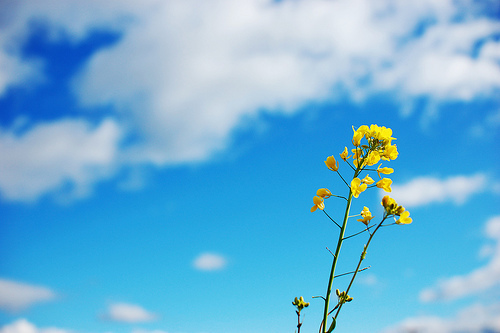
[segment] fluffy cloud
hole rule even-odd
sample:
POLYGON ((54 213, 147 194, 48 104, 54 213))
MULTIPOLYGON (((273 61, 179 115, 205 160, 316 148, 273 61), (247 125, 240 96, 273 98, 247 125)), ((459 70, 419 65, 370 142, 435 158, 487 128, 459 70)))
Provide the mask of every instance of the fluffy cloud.
POLYGON ((467 274, 451 277, 439 282, 436 286, 423 290, 420 295, 420 299, 425 302, 444 300, 452 300, 466 296, 476 294, 483 291, 500 284, 500 216, 495 216, 487 221, 486 226, 486 235, 490 238, 496 240, 496 245, 488 251, 491 257, 489 262, 485 266, 478 268, 467 274))
POLYGON ((50 289, 45 287, 32 285, 15 281, 3 279, 0 279, 0 309, 12 312, 20 311, 25 309, 36 303, 49 301, 54 299, 57 295, 50 289))
POLYGON ((114 303, 109 306, 108 311, 103 318, 109 320, 121 322, 135 323, 142 322, 147 322, 155 320, 158 317, 154 314, 137 305, 125 303, 114 303))
POLYGON ((37 328, 36 326, 25 319, 19 319, 12 323, 4 326, 0 328, 0 333, 70 333, 70 331, 63 329, 53 327, 45 328, 37 328))
POLYGON ((481 192, 485 190, 487 178, 484 174, 478 174, 471 176, 458 176, 450 177, 444 180, 431 177, 421 177, 414 179, 407 183, 402 185, 393 185, 391 197, 394 197, 398 202, 406 207, 413 207, 420 206, 436 202, 441 202, 452 201, 456 204, 462 204, 472 195, 481 192))
POLYGON ((120 135, 118 126, 110 119, 104 121, 98 126, 94 128, 85 121, 77 120, 64 120, 57 122, 37 125, 25 133, 18 136, 13 130, 5 131, 0 128, 0 156, 9 156, 0 160, 0 193, 3 198, 9 200, 33 200, 42 194, 55 189, 60 189, 69 184, 71 188, 69 193, 74 196, 82 196, 88 192, 88 184, 97 179, 102 178, 109 174, 115 161, 115 156, 120 135))
POLYGON ((209 271, 220 270, 226 267, 228 261, 222 256, 217 254, 211 253, 202 253, 194 260, 193 265, 196 269, 205 271, 209 271))
POLYGON ((413 332, 424 333, 475 333, 496 332, 500 332, 500 303, 489 305, 484 305, 478 304, 470 306, 462 310, 453 318, 446 319, 435 316, 421 316, 407 319, 391 328, 383 331, 383 333, 409 333, 413 332))
MULTIPOLYGON (((388 92, 406 106, 416 97, 428 98, 435 104, 450 101, 468 101, 478 98, 491 98, 500 87, 500 42, 492 37, 500 30, 499 23, 482 15, 474 1, 436 1, 376 0, 328 1, 324 0, 274 1, 269 0, 163 1, 75 1, 41 0, 13 2, 9 5, 10 19, 5 21, 0 33, 0 94, 11 85, 30 82, 34 71, 43 76, 43 67, 24 62, 20 52, 33 20, 45 23, 54 41, 66 37, 76 44, 94 29, 117 31, 122 35, 116 43, 91 55, 87 64, 74 79, 73 88, 81 104, 90 107, 110 104, 120 113, 121 131, 132 134, 136 142, 117 155, 109 151, 117 163, 152 163, 160 165, 202 161, 228 146, 233 132, 243 121, 257 117, 261 111, 292 113, 308 102, 347 97, 357 102, 375 94, 388 92), (15 72, 24 75, 13 75, 7 68, 15 68, 15 72)), ((86 160, 85 152, 68 148, 66 156, 79 162, 69 169, 43 165, 37 170, 33 159, 12 161, 28 165, 0 180, 0 189, 6 199, 28 200, 59 187, 67 179, 84 192, 86 186, 106 176, 109 162, 86 160), (32 179, 35 173, 42 174, 51 169, 48 179, 27 188, 16 180, 26 171, 26 179, 32 179)), ((40 144, 28 139, 43 127, 47 132, 59 130, 59 122, 37 126, 23 135, 24 139, 6 131, 3 139, 21 147, 21 152, 27 153, 29 144, 39 148, 40 144)), ((118 129, 106 122, 108 134, 101 137, 103 147, 115 147, 118 129)), ((93 131, 80 129, 77 133, 91 138, 93 131)))

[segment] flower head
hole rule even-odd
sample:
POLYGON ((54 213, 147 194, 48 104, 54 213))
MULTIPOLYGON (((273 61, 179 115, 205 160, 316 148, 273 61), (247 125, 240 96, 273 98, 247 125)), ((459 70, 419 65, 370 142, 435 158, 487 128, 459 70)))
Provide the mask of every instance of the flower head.
POLYGON ((369 208, 365 206, 361 212, 361 217, 362 215, 363 219, 359 219, 356 221, 359 221, 367 225, 369 224, 370 220, 374 218, 374 216, 372 216, 370 210, 369 212, 369 208))
POLYGON ((348 156, 348 150, 346 146, 344 150, 340 155, 341 157, 345 162, 350 156, 348 156))
POLYGON ((322 189, 318 189, 316 195, 322 198, 329 198, 332 194, 329 189, 324 188, 320 188, 322 189))
POLYGON ((366 125, 362 125, 356 130, 355 131, 353 126, 353 130, 354 132, 352 142, 354 146, 358 147, 359 146, 362 139, 365 135, 365 134, 369 132, 370 129, 366 125))
POLYGON ((380 174, 392 174, 394 171, 394 169, 386 167, 382 168, 379 167, 383 164, 381 163, 377 169, 377 171, 379 178, 381 178, 380 174))
POLYGON ((397 146, 395 145, 386 145, 385 148, 383 155, 380 157, 384 160, 395 160, 398 156, 397 146))
POLYGON ((324 203, 324 199, 318 196, 314 196, 313 199, 314 205, 311 209, 311 212, 313 212, 317 210, 318 209, 323 210, 325 206, 324 203))
POLYGON ((368 155, 366 162, 366 164, 370 166, 374 165, 379 162, 380 158, 380 155, 378 151, 371 151, 368 155))
MULTIPOLYGON (((408 211, 404 211, 400 214, 400 218, 397 220, 396 221, 397 224, 408 224, 412 223, 412 218, 409 217, 410 213, 408 211)), ((401 205, 400 207, 402 207, 401 205)))
POLYGON ((368 175, 367 175, 360 181, 365 184, 370 185, 374 183, 374 180, 368 175))
POLYGON ((388 215, 389 214, 394 214, 394 210, 397 208, 397 204, 395 200, 389 196, 387 195, 385 196, 384 196, 381 203, 388 215))
POLYGON ((309 306, 311 304, 309 303, 304 301, 303 297, 302 296, 299 298, 295 297, 294 302, 293 300, 292 305, 296 306, 296 307, 299 312, 304 308, 309 306))
POLYGON ((391 188, 392 180, 388 178, 384 178, 380 180, 376 183, 376 185, 377 187, 382 189, 387 192, 391 192, 392 190, 391 188))
POLYGON ((366 190, 367 186, 365 183, 361 183, 361 181, 360 179, 356 177, 351 182, 351 189, 352 193, 355 198, 358 198, 359 194, 364 191, 366 190))
POLYGON ((328 157, 327 158, 325 162, 325 163, 328 168, 329 169, 333 171, 337 171, 339 168, 339 164, 335 159, 333 155, 328 157))

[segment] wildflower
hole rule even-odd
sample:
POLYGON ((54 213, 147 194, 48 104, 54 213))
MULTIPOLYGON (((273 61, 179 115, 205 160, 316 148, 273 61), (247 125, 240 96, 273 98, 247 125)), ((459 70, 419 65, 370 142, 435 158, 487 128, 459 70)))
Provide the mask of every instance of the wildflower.
POLYGON ((378 139, 385 142, 390 145, 391 141, 395 139, 396 138, 391 137, 392 135, 392 129, 381 126, 383 127, 380 127, 379 135, 378 139))
POLYGON ((379 167, 383 164, 381 163, 377 169, 377 171, 379 178, 381 178, 380 174, 392 174, 394 171, 394 169, 386 167, 382 168, 379 167))
POLYGON ((370 185, 374 183, 374 180, 368 175, 367 175, 360 181, 365 184, 370 185))
POLYGON ((333 171, 337 171, 339 168, 339 164, 335 159, 333 155, 328 157, 327 158, 325 162, 325 163, 328 168, 329 169, 333 171))
POLYGON ((394 160, 398 157, 398 153, 396 145, 387 145, 383 154, 381 157, 384 160, 394 160))
POLYGON ((322 189, 318 189, 316 194, 318 194, 316 195, 322 198, 329 198, 332 194, 329 190, 325 188, 320 188, 322 189))
POLYGON ((379 162, 380 158, 380 156, 379 152, 375 151, 371 151, 368 155, 368 156, 366 160, 366 164, 370 166, 374 165, 379 162))
POLYGON ((354 197, 357 198, 358 198, 359 194, 364 191, 366 190, 367 186, 365 183, 361 184, 361 180, 360 179, 356 177, 351 182, 351 191, 354 197))
MULTIPOLYGON (((408 224, 412 223, 412 218, 409 217, 410 213, 408 211, 404 211, 400 214, 400 218, 397 220, 396 221, 397 224, 408 224)), ((401 207, 403 206, 398 206, 401 207)))
POLYGON ((324 199, 318 196, 314 196, 313 199, 314 205, 311 209, 311 212, 313 212, 317 210, 319 208, 321 210, 323 210, 325 206, 324 203, 324 199))
POLYGON ((392 182, 392 180, 388 178, 384 178, 380 180, 376 183, 376 185, 377 187, 382 189, 387 192, 391 192, 392 190, 390 186, 391 186, 392 182))
POLYGON ((364 125, 362 125, 356 130, 355 131, 353 126, 353 130, 354 132, 352 142, 354 146, 358 147, 360 144, 361 140, 365 135, 365 134, 369 132, 369 130, 368 126, 364 125))
POLYGON ((340 155, 341 157, 345 162, 350 156, 348 156, 348 150, 346 146, 344 150, 340 155))
POLYGON ((388 215, 393 214, 393 211, 397 208, 397 204, 395 200, 389 196, 388 195, 384 196, 381 203, 388 215))
POLYGON ((365 206, 361 212, 361 217, 362 215, 363 219, 357 219, 357 221, 359 221, 367 225, 369 224, 370 220, 374 218, 371 214, 368 207, 365 206))
POLYGON ((363 152, 361 149, 357 148, 356 149, 352 149, 353 155, 353 163, 357 168, 359 161, 360 159, 362 163, 365 164, 365 160, 363 157, 363 152))

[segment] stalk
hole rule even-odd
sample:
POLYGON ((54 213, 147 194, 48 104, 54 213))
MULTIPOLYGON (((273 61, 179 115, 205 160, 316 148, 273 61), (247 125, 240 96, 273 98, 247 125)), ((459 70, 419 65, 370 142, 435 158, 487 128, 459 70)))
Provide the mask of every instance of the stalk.
POLYGON ((322 333, 326 333, 327 329, 327 323, 329 308, 330 297, 332 288, 335 271, 336 266, 343 240, 349 214, 352 198, 352 191, 350 190, 348 198, 347 203, 345 214, 342 226, 340 231, 339 238, 334 256, 326 294, 324 312, 323 318, 322 333))
MULTIPOLYGON (((365 245, 357 266, 352 277, 347 289, 345 291, 348 296, 348 294, 350 289, 358 272, 360 271, 360 267, 362 262, 365 258, 367 250, 373 237, 379 228, 380 228, 387 217, 388 216, 384 216, 381 222, 378 224, 373 233, 371 233, 366 245, 365 245)), ((342 307, 342 305, 345 303, 341 303, 338 308, 336 313, 334 317, 335 319, 336 320, 342 307)))

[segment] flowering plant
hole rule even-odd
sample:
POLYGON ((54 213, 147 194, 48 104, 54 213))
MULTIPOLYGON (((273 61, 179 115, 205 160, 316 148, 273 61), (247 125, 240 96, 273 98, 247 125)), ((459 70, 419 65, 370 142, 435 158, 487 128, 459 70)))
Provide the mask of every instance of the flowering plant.
MULTIPOLYGON (((372 224, 374 218, 368 207, 364 207, 360 214, 354 216, 362 216, 357 221, 365 225, 365 230, 349 236, 345 236, 346 227, 349 219, 352 200, 368 189, 376 187, 382 189, 386 192, 391 192, 392 180, 381 176, 391 174, 395 171, 391 168, 383 167, 381 162, 376 168, 372 167, 381 161, 388 161, 395 160, 398 156, 397 146, 393 144, 392 129, 373 124, 369 127, 365 124, 356 129, 352 128, 354 132, 352 140, 353 148, 350 156, 347 146, 339 156, 350 168, 353 172, 352 180, 348 183, 339 171, 340 165, 333 155, 326 158, 325 163, 328 169, 338 174, 349 190, 347 198, 342 196, 332 194, 330 190, 324 188, 318 189, 313 199, 314 205, 310 211, 322 210, 328 218, 337 225, 340 230, 336 249, 333 255, 333 260, 325 296, 316 296, 324 299, 324 307, 323 318, 320 325, 320 333, 330 333, 335 329, 338 316, 344 304, 354 300, 348 294, 356 277, 358 272, 362 271, 361 264, 366 256, 368 247, 377 231, 382 227, 397 224, 408 224, 412 222, 409 212, 388 195, 384 196, 381 203, 383 207, 383 214, 380 221, 372 224), (365 232, 369 233, 368 239, 362 251, 356 267, 353 272, 335 275, 335 271, 343 241, 351 237, 359 235, 365 232), (325 210, 325 199, 331 197, 343 198, 346 202, 346 206, 342 224, 337 223, 325 210), (337 302, 331 310, 330 304, 333 282, 335 277, 352 273, 351 281, 345 291, 336 290, 337 302), (377 183, 370 177, 369 172, 376 172, 379 179, 377 183), (389 218, 394 218, 394 222, 390 223, 386 222, 389 218), (333 313, 330 324, 328 318, 333 313), (366 172, 364 178, 359 178, 366 172)), ((300 311, 310 304, 304 302, 302 296, 300 299, 296 298, 292 304, 297 307, 298 323, 297 327, 299 333, 302 324, 300 320, 300 311)))

